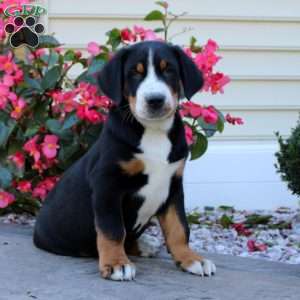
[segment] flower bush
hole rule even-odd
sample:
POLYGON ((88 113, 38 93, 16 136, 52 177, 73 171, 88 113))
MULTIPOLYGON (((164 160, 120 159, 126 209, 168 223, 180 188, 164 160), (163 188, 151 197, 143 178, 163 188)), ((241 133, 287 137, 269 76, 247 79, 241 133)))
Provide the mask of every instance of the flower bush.
MULTIPOLYGON (((161 9, 149 13, 144 19, 150 21, 160 21, 163 25, 153 30, 137 26, 120 29, 115 28, 107 33, 107 41, 103 46, 94 41, 87 45, 88 57, 84 57, 80 51, 62 49, 58 41, 52 36, 41 36, 38 48, 34 49, 28 48, 25 59, 19 59, 8 44, 4 28, 7 21, 3 14, 3 9, 16 1, 5 0, 0 3, 0 164, 0 213, 10 211, 35 213, 48 193, 59 179, 60 175, 75 161, 85 153, 99 135, 112 103, 106 96, 100 94, 97 89, 96 74, 119 48, 139 41, 152 40, 163 40, 168 42, 168 33, 170 26, 179 16, 170 13, 167 2, 157 2, 161 9), (70 78, 70 70, 76 65, 81 65, 83 72, 76 78, 70 78)), ((223 131, 225 122, 233 124, 242 124, 242 120, 229 115, 225 116, 213 106, 204 106, 191 101, 182 101, 179 108, 185 124, 186 136, 191 152, 191 159, 196 159, 205 153, 207 146, 207 139, 217 133, 223 131)), ((218 45, 211 39, 202 48, 197 44, 197 40, 192 36, 189 47, 183 48, 204 74, 205 84, 203 91, 214 94, 223 93, 224 87, 230 80, 228 76, 214 70, 221 57, 217 55, 218 45)), ((18 0, 18 5, 29 1, 18 0)))
POLYGON ((277 172, 281 174, 282 180, 286 181, 289 188, 293 194, 300 196, 300 118, 296 127, 292 131, 290 136, 285 140, 283 138, 279 133, 276 133, 279 145, 279 151, 275 154, 278 162, 275 166, 277 168, 277 172))

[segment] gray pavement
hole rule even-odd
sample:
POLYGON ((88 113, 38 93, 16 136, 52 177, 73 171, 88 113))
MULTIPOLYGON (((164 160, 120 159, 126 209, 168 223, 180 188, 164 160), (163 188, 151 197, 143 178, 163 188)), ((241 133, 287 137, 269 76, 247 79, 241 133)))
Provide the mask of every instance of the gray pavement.
POLYGON ((217 275, 211 278, 202 278, 185 273, 177 269, 167 254, 162 253, 159 258, 146 259, 138 258, 132 258, 137 268, 137 276, 135 282, 114 282, 101 279, 98 272, 96 260, 56 256, 37 249, 32 244, 31 230, 27 228, 0 224, 0 300, 28 300, 32 299, 49 300, 92 300, 127 299, 142 300, 153 299, 157 300, 164 299, 177 300, 182 299, 217 300, 264 300, 273 299, 284 300, 291 299, 300 300, 300 266, 269 262, 258 260, 219 255, 208 254, 207 258, 213 259, 217 266, 217 275))

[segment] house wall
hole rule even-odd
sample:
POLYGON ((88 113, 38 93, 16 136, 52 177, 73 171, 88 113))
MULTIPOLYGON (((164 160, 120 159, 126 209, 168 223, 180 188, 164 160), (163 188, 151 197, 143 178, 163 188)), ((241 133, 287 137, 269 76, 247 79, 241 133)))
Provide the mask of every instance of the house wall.
MULTIPOLYGON (((198 95, 193 98, 201 103, 214 104, 224 112, 230 111, 234 115, 243 117, 246 125, 238 127, 227 126, 224 134, 216 136, 210 143, 208 152, 202 159, 188 163, 185 179, 186 201, 188 207, 228 204, 247 209, 258 208, 273 208, 281 205, 297 206, 297 199, 290 194, 276 173, 274 166, 274 153, 278 147, 273 133, 278 130, 285 136, 289 134, 291 127, 295 126, 300 107, 300 1, 290 0, 281 1, 267 0, 245 0, 241 1, 233 0, 220 1, 212 0, 195 0, 175 1, 169 0, 171 9, 175 14, 185 11, 189 14, 181 18, 173 27, 173 34, 189 27, 191 32, 174 37, 173 42, 183 45, 188 43, 191 33, 203 44, 209 38, 215 39, 220 45, 220 54, 224 57, 217 68, 231 76, 232 82, 225 90, 225 95, 212 96, 205 94, 198 95)), ((65 43, 66 48, 85 49, 87 43, 91 41, 104 42, 105 32, 114 27, 120 28, 140 24, 152 27, 156 24, 142 21, 144 14, 155 8, 154 1, 118 0, 103 1, 95 0, 71 0, 52 0, 47 2, 49 10, 48 33, 55 32, 59 40, 65 43)))

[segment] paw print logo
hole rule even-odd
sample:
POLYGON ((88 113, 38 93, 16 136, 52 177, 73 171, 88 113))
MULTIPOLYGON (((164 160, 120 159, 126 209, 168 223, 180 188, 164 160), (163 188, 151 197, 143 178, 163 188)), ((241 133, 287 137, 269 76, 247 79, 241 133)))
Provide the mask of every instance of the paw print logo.
POLYGON ((5 32, 10 35, 10 43, 12 47, 16 48, 24 44, 29 46, 33 48, 37 47, 39 43, 39 34, 43 33, 45 29, 41 23, 36 23, 36 19, 32 16, 28 16, 25 20, 23 17, 19 16, 14 18, 13 23, 6 24, 5 28, 5 32))

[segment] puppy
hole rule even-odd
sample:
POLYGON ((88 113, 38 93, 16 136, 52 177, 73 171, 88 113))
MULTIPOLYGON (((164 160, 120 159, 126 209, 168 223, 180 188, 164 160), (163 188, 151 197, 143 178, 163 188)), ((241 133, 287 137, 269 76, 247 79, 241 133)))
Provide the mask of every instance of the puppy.
POLYGON ((114 280, 132 280, 135 276, 135 268, 126 255, 140 254, 137 241, 145 229, 151 217, 157 216, 165 238, 167 247, 175 262, 185 271, 201 276, 205 275, 209 276, 215 273, 216 267, 212 262, 198 255, 188 247, 189 229, 185 214, 182 176, 188 152, 183 124, 177 109, 180 97, 185 96, 188 100, 203 86, 202 75, 193 62, 179 47, 160 42, 149 41, 136 44, 121 50, 105 65, 99 76, 99 84, 102 92, 114 101, 115 105, 111 110, 107 121, 99 138, 85 155, 70 167, 47 197, 37 219, 34 234, 34 242, 37 247, 60 255, 81 256, 99 256, 99 267, 102 277, 114 280))

